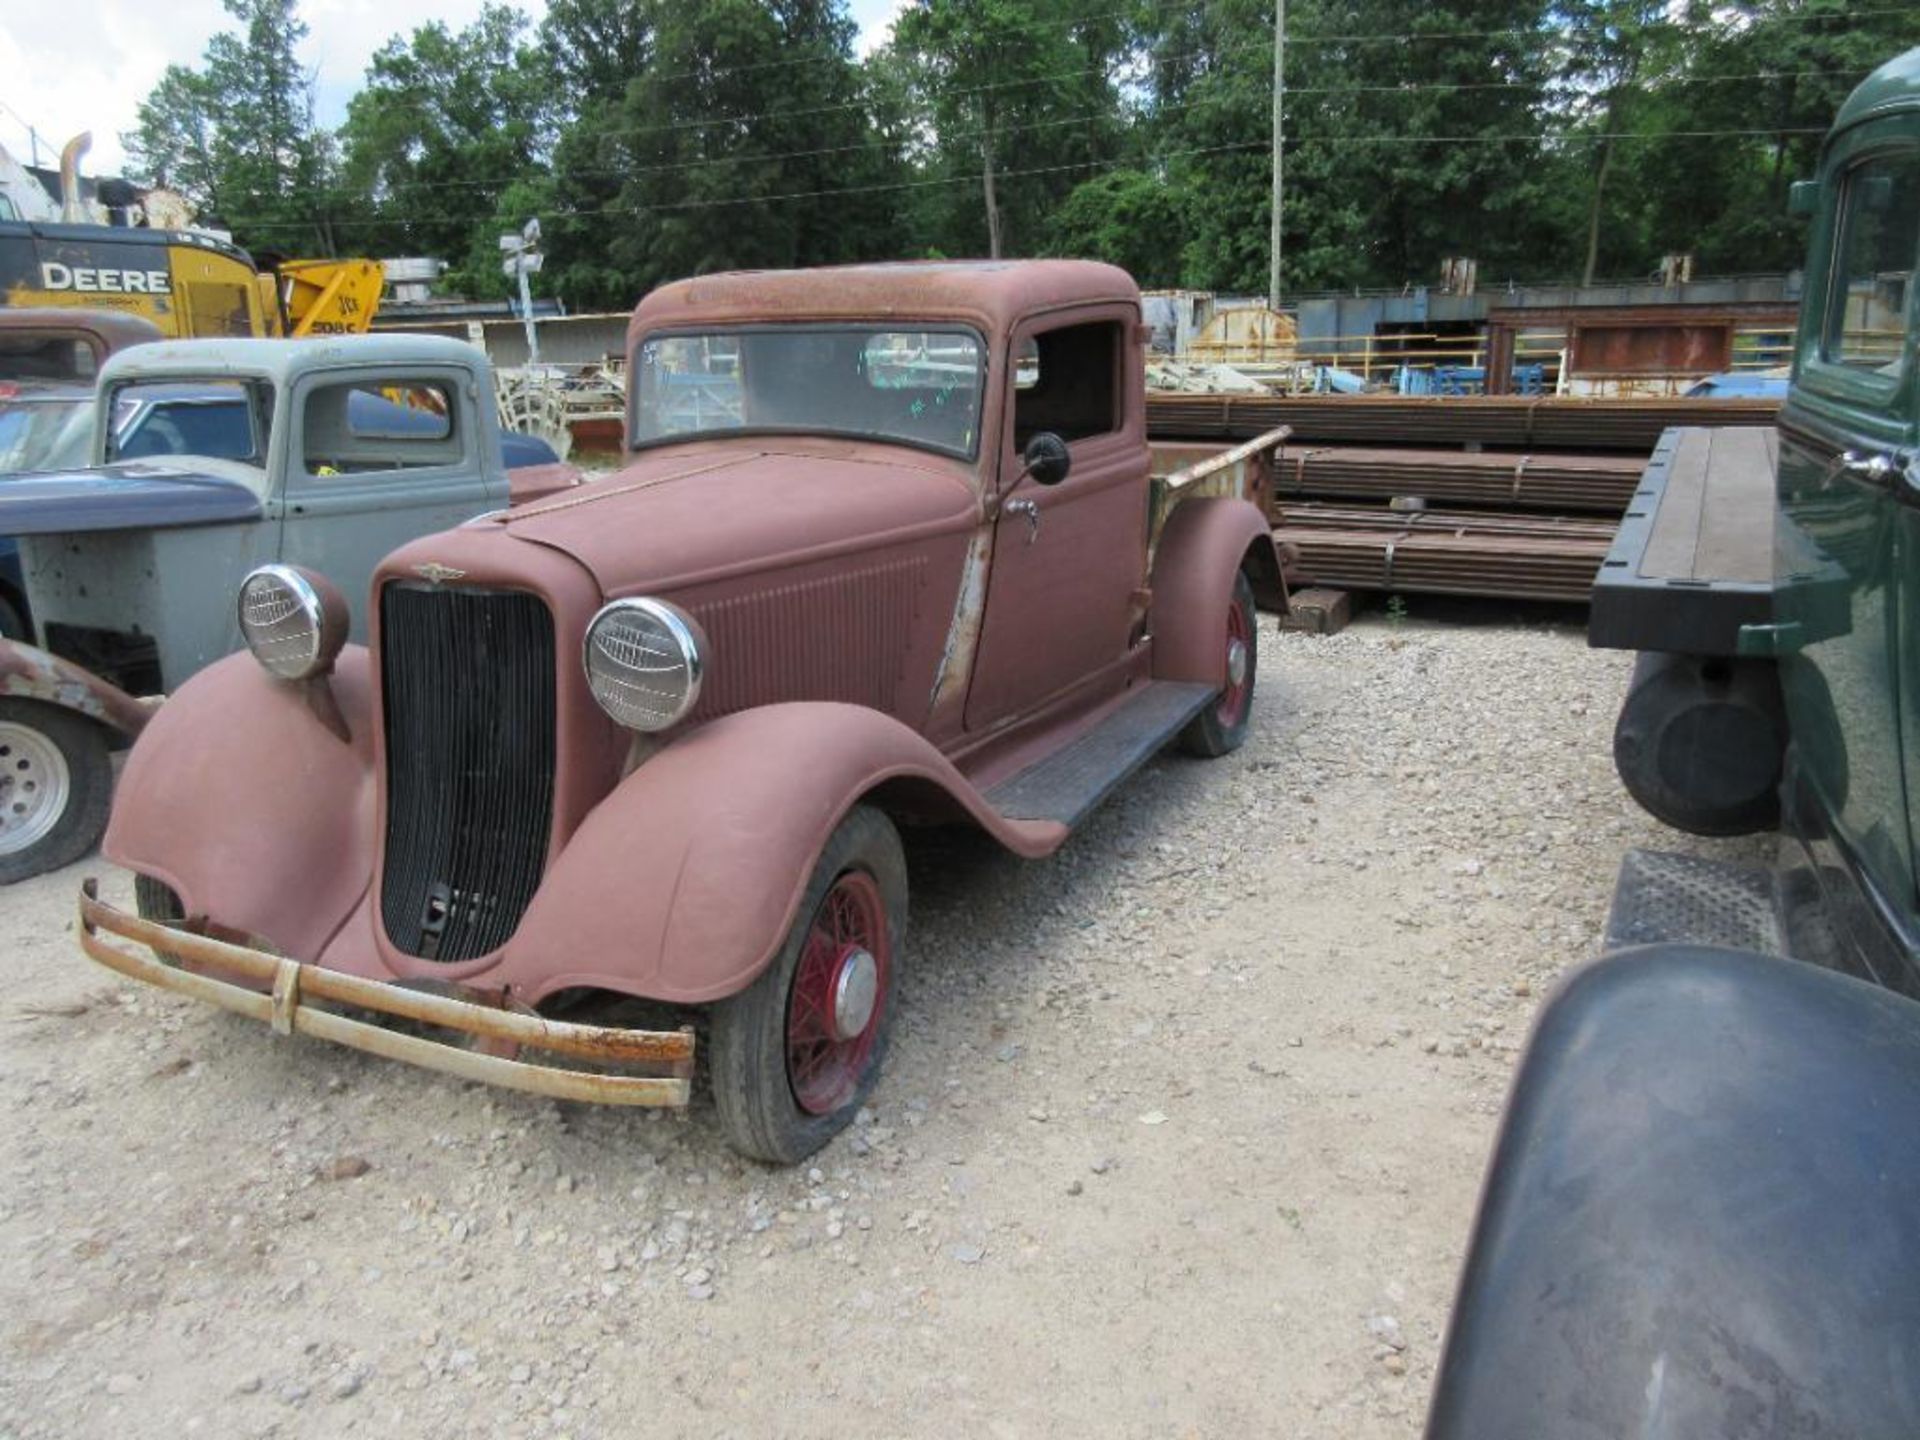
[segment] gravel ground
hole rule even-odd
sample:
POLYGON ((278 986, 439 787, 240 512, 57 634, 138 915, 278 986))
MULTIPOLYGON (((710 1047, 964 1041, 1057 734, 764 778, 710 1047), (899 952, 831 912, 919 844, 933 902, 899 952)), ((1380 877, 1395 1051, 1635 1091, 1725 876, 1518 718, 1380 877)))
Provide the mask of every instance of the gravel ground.
POLYGON ((809 1166, 781 1172, 738 1161, 719 1141, 704 1094, 686 1117, 589 1110, 488 1091, 259 1028, 108 976, 76 952, 69 909, 87 863, 5 892, 0 996, 0 1438, 104 1436, 899 1436, 1405 1436, 1418 1432, 1482 1168, 1516 1054, 1543 991, 1595 948, 1621 850, 1636 843, 1711 855, 1766 852, 1680 837, 1640 814, 1613 779, 1608 744, 1630 657, 1586 650, 1577 615, 1449 613, 1442 628, 1369 619, 1335 638, 1280 635, 1263 621, 1260 701, 1250 743, 1225 761, 1156 760, 1050 862, 1023 864, 961 834, 910 839, 915 910, 895 1046, 869 1113, 809 1166))

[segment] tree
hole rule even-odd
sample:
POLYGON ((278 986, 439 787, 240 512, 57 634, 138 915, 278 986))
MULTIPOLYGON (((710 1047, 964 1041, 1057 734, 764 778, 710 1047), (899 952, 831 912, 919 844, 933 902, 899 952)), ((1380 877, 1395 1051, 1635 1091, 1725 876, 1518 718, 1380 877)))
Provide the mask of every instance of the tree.
POLYGON ((356 242, 381 254, 428 254, 459 264, 450 283, 467 292, 504 292, 494 233, 525 221, 526 215, 499 217, 510 190, 533 171, 542 147, 547 93, 539 57, 522 43, 527 21, 504 4, 488 4, 473 23, 456 35, 436 21, 417 29, 407 41, 395 36, 370 61, 364 88, 351 99, 342 132, 344 185, 377 223, 356 232, 356 242))
MULTIPOLYGON (((1495 264, 1524 264, 1541 230, 1527 190, 1541 153, 1538 107, 1547 76, 1542 0, 1446 0, 1415 8, 1390 0, 1292 0, 1289 6, 1285 243, 1286 289, 1393 284, 1431 272, 1443 256, 1469 254, 1495 264)), ((1266 290, 1270 199, 1273 7, 1269 0, 1215 0, 1159 16, 1145 66, 1147 148, 1187 203, 1182 278, 1189 285, 1257 292, 1266 290)))
POLYGON ((984 253, 991 257, 1037 249, 1045 238, 1045 218, 1081 178, 1121 156, 1125 125, 1113 71, 1131 47, 1131 31, 1114 16, 1111 0, 1074 0, 1050 5, 1036 0, 914 0, 896 19, 888 60, 919 118, 920 142, 913 156, 922 173, 921 236, 948 253, 984 253))
POLYGON ((568 126, 554 152, 554 194, 569 213, 553 234, 551 261, 568 296, 624 306, 662 280, 723 268, 819 264, 891 254, 898 240, 888 147, 869 125, 863 77, 851 54, 855 31, 840 0, 712 0, 693 7, 670 0, 637 0, 634 17, 645 32, 650 62, 629 80, 618 100, 601 99, 568 126))
POLYGON ((630 81, 648 66, 654 54, 654 21, 658 6, 629 0, 551 0, 539 28, 540 51, 546 56, 556 92, 569 98, 578 114, 595 102, 620 99, 630 81))
POLYGON ((1674 130, 1763 132, 1663 144, 1654 160, 1670 162, 1668 171, 1657 175, 1660 194, 1676 202, 1652 212, 1652 230, 1661 249, 1697 251, 1705 265, 1738 270, 1789 268, 1804 259, 1805 225, 1787 215, 1787 189, 1792 180, 1812 174, 1826 129, 1850 90, 1876 66, 1920 42, 1920 9, 1852 5, 1839 0, 1745 0, 1696 15, 1684 80, 1684 109, 1676 107, 1674 130))
POLYGON ((139 110, 136 130, 123 137, 134 177, 157 184, 172 183, 233 228, 241 243, 279 250, 310 244, 323 254, 334 254, 328 191, 334 150, 331 138, 314 124, 312 79, 299 65, 295 50, 308 31, 297 15, 297 0, 222 0, 228 14, 242 25, 242 33, 221 32, 208 41, 200 71, 171 66, 139 110))
POLYGON ((1103 260, 1128 270, 1143 287, 1164 288, 1181 284, 1180 250, 1169 241, 1185 233, 1182 197, 1169 188, 1161 176, 1134 169, 1114 170, 1078 184, 1057 210, 1050 225, 1047 249, 1051 254, 1103 260))
POLYGON ((1581 283, 1592 285, 1600 253, 1604 202, 1620 136, 1645 109, 1646 87, 1679 58, 1680 32, 1669 19, 1666 0, 1562 0, 1557 12, 1565 37, 1565 55, 1558 74, 1563 111, 1575 125, 1595 132, 1581 283))
POLYGON ((138 112, 139 129, 122 139, 131 161, 151 184, 176 191, 202 213, 218 213, 222 208, 221 186, 223 177, 216 155, 218 115, 216 96, 207 77, 186 67, 170 65, 138 112))

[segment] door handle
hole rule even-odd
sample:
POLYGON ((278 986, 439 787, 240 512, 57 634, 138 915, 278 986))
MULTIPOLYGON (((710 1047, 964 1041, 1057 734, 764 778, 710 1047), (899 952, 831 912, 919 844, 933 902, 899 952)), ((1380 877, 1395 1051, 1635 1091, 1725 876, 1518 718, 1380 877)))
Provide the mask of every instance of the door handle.
POLYGON ((1883 451, 1865 452, 1849 449, 1839 453, 1829 465, 1826 477, 1828 481, 1841 476, 1856 483, 1879 489, 1888 489, 1902 468, 1894 456, 1883 451))
POLYGON ((1037 538, 1041 523, 1041 513, 1036 501, 1031 498, 1020 497, 1007 500, 1002 508, 1004 514, 1023 516, 1028 524, 1027 543, 1032 544, 1037 538))

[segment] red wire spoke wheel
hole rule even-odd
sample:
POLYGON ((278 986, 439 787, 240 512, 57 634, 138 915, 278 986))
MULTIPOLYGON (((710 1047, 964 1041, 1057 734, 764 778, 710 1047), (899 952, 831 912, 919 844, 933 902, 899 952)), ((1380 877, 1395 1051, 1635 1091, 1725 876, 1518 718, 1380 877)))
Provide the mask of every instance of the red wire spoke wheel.
POLYGON ((1252 649, 1252 618, 1249 607, 1243 607, 1237 595, 1229 607, 1226 635, 1226 668, 1227 684, 1217 704, 1217 715, 1223 727, 1234 728, 1244 723, 1250 708, 1253 688, 1252 649))
POLYGON ((734 1148, 755 1159, 792 1165, 817 1151, 850 1123, 876 1083, 887 1047, 894 975, 907 922, 907 871, 899 836, 888 816, 873 806, 855 805, 821 847, 785 938, 771 962, 747 988, 712 1007, 710 1081, 719 1120, 734 1148))
POLYGON ((1248 734, 1257 675, 1257 623, 1254 594, 1245 572, 1237 574, 1227 605, 1223 641, 1223 683, 1219 696, 1191 721, 1181 736, 1181 745, 1188 753, 1203 757, 1219 757, 1239 748, 1248 734))
POLYGON ((801 951, 789 997, 787 1023, 787 1073, 796 1103, 809 1114, 826 1115, 846 1104, 856 1090, 875 1043, 891 976, 891 957, 883 904, 877 883, 870 874, 854 870, 838 877, 817 908, 801 951))

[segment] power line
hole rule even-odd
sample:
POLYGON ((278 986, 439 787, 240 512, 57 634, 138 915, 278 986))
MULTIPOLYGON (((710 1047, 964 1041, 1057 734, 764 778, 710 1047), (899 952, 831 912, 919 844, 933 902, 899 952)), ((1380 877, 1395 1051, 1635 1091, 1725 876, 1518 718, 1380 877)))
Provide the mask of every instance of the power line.
MULTIPOLYGON (((1780 129, 1719 129, 1663 132, 1529 132, 1506 135, 1329 136, 1296 138, 1296 146, 1368 144, 1501 144, 1560 141, 1666 141, 1691 139, 1825 135, 1823 126, 1780 129)), ((618 205, 543 213, 548 221, 666 213, 920 189, 946 185, 977 184, 984 178, 983 172, 863 185, 755 195, 737 195, 660 204, 618 205)), ((1154 163, 1195 156, 1267 150, 1271 141, 1263 140, 1163 151, 1149 158, 1154 163)), ((994 172, 997 181, 1107 166, 1110 174, 1122 168, 1105 161, 1090 160, 994 172)), ((233 218, 233 227, 259 230, 310 229, 316 220, 272 221, 233 218)), ((338 228, 405 225, 389 218, 326 220, 338 228)), ((495 212, 435 217, 439 221, 484 221, 496 218, 495 212)))
MULTIPOLYGON (((1301 36, 1289 31, 1286 43, 1296 46, 1523 37, 1550 33, 1546 27, 1511 27, 1474 31, 1427 30, 1386 33, 1375 32, 1301 36)), ((861 64, 837 52, 831 55, 808 55, 739 65, 685 69, 653 77, 658 80, 703 79, 816 65, 861 64)), ((1021 32, 1070 29, 1104 19, 1127 19, 1192 9, 1192 0, 1170 0, 1166 3, 1093 12, 1084 15, 1019 23, 998 27, 1003 31, 1021 32)), ((1786 14, 1769 17, 1768 24, 1807 23, 1822 20, 1846 21, 1912 13, 1907 7, 1884 7, 1825 14, 1815 13, 1786 14)), ((1263 38, 1244 47, 1223 47, 1203 53, 1219 53, 1236 48, 1268 48, 1272 40, 1263 38)))
MULTIPOLYGON (((881 137, 848 144, 755 154, 719 155, 651 165, 569 168, 570 177, 628 178, 701 169, 723 164, 768 164, 780 161, 867 152, 884 152, 891 142, 881 137)), ((1528 80, 1347 86, 1288 86, 1288 95, 1405 94, 1522 89, 1535 88, 1528 80)), ((1106 109, 1090 109, 1044 120, 939 134, 941 144, 955 144, 984 138, 991 133, 1004 137, 1077 125, 1089 120, 1121 117, 1106 109)), ((1868 71, 1801 71, 1797 72, 1763 72, 1741 75, 1674 77, 1657 86, 1759 82, 1814 79, 1859 79, 1868 71)), ((520 173, 451 180, 408 180, 401 187, 407 194, 425 190, 498 188, 526 177, 520 173)), ((1155 116, 1192 110, 1209 102, 1196 100, 1154 107, 1155 116)))
POLYGON ((36 166, 40 163, 37 150, 40 131, 3 100, 0 100, 0 111, 4 111, 9 116, 24 130, 28 137, 30 150, 29 164, 36 166))
MULTIPOLYGON (((1020 33, 1060 29, 1071 29, 1105 19, 1130 19, 1140 16, 1190 8, 1193 0, 1168 0, 1164 4, 1124 7, 1116 10, 1092 12, 1078 16, 1007 24, 996 27, 997 31, 1020 33)), ((837 53, 831 56, 811 55, 775 61, 755 62, 742 65, 689 69, 653 77, 658 80, 703 79, 820 64, 839 63, 860 64, 837 53)))
MULTIPOLYGON (((569 136, 632 137, 746 124, 768 118, 792 119, 872 109, 868 97, 779 111, 746 111, 640 126, 568 127, 569 136)), ((1546 27, 1512 27, 1475 31, 1413 31, 1307 36, 1288 34, 1289 46, 1324 46, 1342 44, 1431 42, 1525 36, 1536 38, 1555 33, 1546 27)), ((1085 69, 1074 67, 1016 79, 986 82, 972 87, 943 87, 939 94, 946 99, 1027 88, 1057 80, 1084 78, 1085 69)), ((1271 50, 1271 36, 1228 45, 1202 47, 1158 56, 1149 49, 1136 57, 1136 63, 1163 65, 1185 59, 1211 58, 1271 50)), ((1766 24, 1809 23, 1820 20, 1851 20, 1913 14, 1911 7, 1878 7, 1833 14, 1807 13, 1772 16, 1766 24)), ((830 64, 854 70, 858 64, 838 54, 829 56, 805 56, 779 62, 757 62, 770 68, 775 65, 830 64)), ((1525 88, 1535 82, 1485 82, 1485 88, 1525 88)), ((729 73, 723 68, 707 72, 681 71, 663 79, 729 73)), ((1078 20, 1035 22, 1036 26, 1081 24, 1078 20)), ((1182 6, 1170 4, 1154 7, 1149 14, 1182 6)), ((1382 91, 1413 87, 1381 86, 1382 91)), ((1475 88, 1464 82, 1458 89, 1475 88)))

